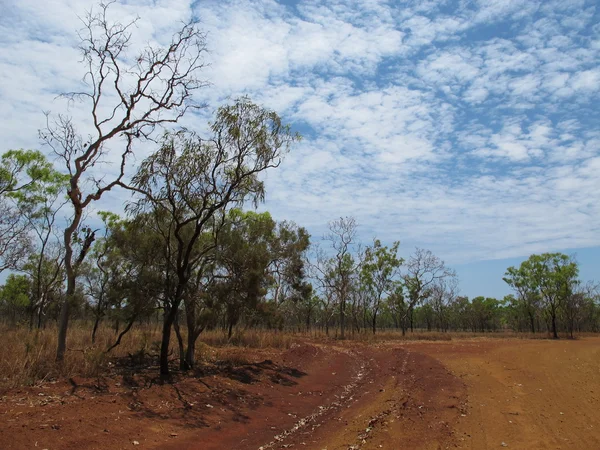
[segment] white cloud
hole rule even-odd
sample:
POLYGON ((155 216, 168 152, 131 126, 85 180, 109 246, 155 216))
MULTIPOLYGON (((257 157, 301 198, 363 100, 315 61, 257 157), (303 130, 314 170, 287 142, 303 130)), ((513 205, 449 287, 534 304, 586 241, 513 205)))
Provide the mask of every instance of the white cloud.
MULTIPOLYGON (((206 2, 133 0, 112 5, 112 15, 126 21, 140 14, 132 45, 165 43, 179 23, 195 15, 208 33, 210 67, 204 73, 213 85, 197 94, 214 108, 226 99, 244 94, 276 110, 305 133, 305 140, 290 154, 279 169, 266 175, 268 207, 276 217, 296 220, 318 237, 330 219, 347 214, 355 215, 363 230, 389 241, 399 239, 409 248, 415 245, 429 247, 450 262, 507 257, 556 248, 600 245, 596 229, 600 208, 590 201, 599 190, 600 136, 597 132, 600 47, 593 2, 499 0, 471 3, 408 1, 401 5, 373 0, 357 3, 313 0, 286 6, 273 0, 206 2)), ((38 147, 37 129, 44 126, 43 110, 64 111, 64 104, 54 99, 57 93, 79 87, 83 73, 75 49, 78 14, 82 14, 90 2, 61 0, 45 2, 22 0, 0 20, 0 131, 6 147, 38 147)), ((191 128, 204 128, 209 110, 188 116, 182 123, 191 128)), ((113 207, 125 194, 114 193, 100 207, 113 207)), ((70 112, 78 119, 86 116, 82 105, 74 105, 70 112)), ((142 148, 139 157, 151 150, 142 148)))

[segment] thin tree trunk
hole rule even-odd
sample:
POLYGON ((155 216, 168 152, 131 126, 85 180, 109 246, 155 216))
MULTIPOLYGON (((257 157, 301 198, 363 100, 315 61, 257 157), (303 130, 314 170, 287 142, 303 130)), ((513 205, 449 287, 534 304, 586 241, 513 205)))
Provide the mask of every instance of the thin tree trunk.
POLYGON ((373 313, 372 326, 372 332, 374 336, 376 333, 376 322, 377 312, 375 309, 373 313))
POLYGON ((175 331, 178 344, 179 355, 180 365, 180 370, 186 370, 185 354, 184 347, 183 339, 181 333, 179 323, 179 316, 177 315, 174 322, 173 326, 175 331))
POLYGON ((530 313, 529 315, 530 319, 531 332, 535 334, 535 326, 534 315, 530 313))
POLYGON ((100 321, 100 315, 96 316, 93 328, 91 337, 92 341, 92 344, 94 344, 96 340, 96 335, 97 331, 100 321))
POLYGON ((163 323, 160 357, 160 374, 163 379, 169 376, 169 364, 168 359, 171 333, 171 329, 177 315, 178 303, 170 307, 165 313, 163 323))
POLYGON ((345 301, 340 301, 340 315, 341 339, 344 340, 345 338, 345 301))
POLYGON ((122 339, 129 331, 135 322, 136 316, 134 315, 128 322, 125 328, 119 335, 115 343, 109 347, 106 351, 106 353, 110 352, 113 349, 119 345, 120 345, 122 339))
POLYGON ((74 293, 75 285, 75 277, 72 273, 67 276, 67 289, 65 298, 61 306, 58 328, 59 328, 56 361, 61 364, 64 360, 64 356, 66 351, 66 342, 70 310, 71 299, 74 293))
POLYGON ((65 257, 64 261, 67 278, 67 284, 66 295, 61 306, 58 328, 58 338, 56 360, 59 364, 63 362, 66 349, 66 343, 70 311, 70 305, 75 293, 76 283, 76 272, 73 263, 73 254, 72 241, 73 235, 81 220, 83 212, 81 207, 76 202, 78 200, 73 200, 78 194, 78 190, 74 191, 74 182, 72 179, 71 184, 72 191, 68 191, 73 203, 74 213, 72 223, 64 230, 65 257))

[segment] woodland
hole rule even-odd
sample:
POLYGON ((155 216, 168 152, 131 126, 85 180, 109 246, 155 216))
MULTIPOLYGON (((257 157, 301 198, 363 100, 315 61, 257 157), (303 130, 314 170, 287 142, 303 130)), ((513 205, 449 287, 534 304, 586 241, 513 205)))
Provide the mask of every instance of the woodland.
POLYGON ((177 125, 184 116, 213 107, 196 101, 210 84, 202 78, 208 38, 194 21, 183 25, 166 47, 130 48, 135 23, 111 23, 107 18, 108 4, 85 16, 80 46, 85 75, 82 90, 61 95, 65 101, 79 104, 87 113, 74 119, 67 112, 47 115, 46 127, 39 132, 42 150, 6 149, 0 160, 0 271, 4 280, 0 290, 0 318, 3 336, 18 331, 33 336, 45 330, 56 334, 53 363, 60 368, 67 352, 82 344, 71 340, 73 326, 89 336, 88 346, 107 356, 138 328, 157 327, 161 339, 152 346, 161 377, 168 377, 172 371, 192 369, 198 365, 199 343, 207 333, 221 333, 228 343, 253 329, 275 333, 317 333, 340 340, 393 331, 400 337, 418 332, 521 333, 557 338, 600 331, 600 297, 597 285, 580 279, 576 258, 560 253, 533 254, 518 267, 507 267, 504 279, 514 293, 503 298, 461 296, 456 272, 430 250, 418 248, 403 259, 399 240, 387 244, 376 237, 364 244, 358 241, 359 225, 353 217, 332 218, 325 236, 313 236, 299 223, 277 220, 259 208, 265 197, 264 172, 275 170, 302 137, 275 112, 242 97, 218 107, 204 131, 194 131, 177 125), (100 199, 116 194, 127 199, 118 214, 97 208, 100 199), (100 329, 109 330, 110 344, 97 342, 100 329), (141 148, 150 149, 145 158, 133 158, 141 148))

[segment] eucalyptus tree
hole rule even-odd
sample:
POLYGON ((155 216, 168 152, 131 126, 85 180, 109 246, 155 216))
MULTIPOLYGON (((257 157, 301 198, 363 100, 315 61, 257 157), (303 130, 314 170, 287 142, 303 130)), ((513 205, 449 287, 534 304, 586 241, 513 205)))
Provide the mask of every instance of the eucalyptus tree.
POLYGON ((191 108, 201 107, 193 98, 194 91, 207 84, 198 79, 198 72, 204 67, 205 37, 194 22, 185 23, 173 36, 170 43, 163 47, 149 45, 134 55, 129 52, 132 35, 137 19, 124 24, 110 22, 107 15, 111 3, 100 3, 96 13, 92 9, 82 18, 83 28, 80 32, 80 47, 85 73, 83 90, 62 94, 70 102, 82 102, 86 115, 77 117, 79 128, 69 115, 60 114, 53 116, 48 113, 46 127, 40 131, 40 137, 56 155, 68 176, 68 196, 71 213, 64 230, 65 266, 67 282, 66 296, 61 308, 56 359, 62 362, 65 352, 71 299, 75 293, 78 272, 95 239, 95 230, 81 225, 89 208, 107 192, 120 185, 125 180, 129 157, 135 152, 135 142, 152 139, 155 129, 163 125, 175 123, 191 108), (112 163, 116 169, 106 170, 106 163, 112 163))
POLYGON ((274 281, 268 269, 271 258, 270 249, 274 236, 275 222, 268 212, 262 213, 257 213, 250 211, 233 210, 229 213, 225 224, 220 233, 216 250, 220 279, 218 283, 218 297, 220 302, 224 307, 229 340, 231 339, 234 327, 245 312, 249 312, 256 309, 261 298, 265 296, 269 286, 274 281))
POLYGON ((428 303, 435 315, 439 330, 447 332, 450 325, 450 310, 451 306, 456 299, 458 294, 458 278, 453 274, 447 277, 439 279, 431 288, 428 303))
POLYGON ((29 276, 10 273, 6 279, 4 285, 0 286, 0 311, 4 317, 8 319, 9 323, 14 326, 18 320, 26 311, 29 300, 29 294, 31 289, 29 276))
POLYGON ((595 298, 597 298, 599 286, 595 283, 591 282, 584 283, 579 283, 574 286, 570 295, 567 295, 562 306, 562 313, 568 334, 573 339, 576 326, 585 320, 585 315, 589 313, 590 309, 589 307, 590 303, 593 304, 595 298))
POLYGON ((91 336, 92 343, 95 343, 97 330, 100 323, 105 316, 110 305, 110 290, 121 289, 118 278, 122 276, 123 268, 122 253, 117 245, 117 241, 113 238, 113 234, 121 232, 125 225, 117 214, 107 212, 99 212, 104 224, 104 235, 95 241, 90 252, 90 259, 81 266, 80 275, 86 288, 85 293, 92 301, 94 321, 91 336))
POLYGON ((387 297, 386 301, 388 309, 389 310, 396 328, 401 328, 404 336, 406 329, 407 305, 403 284, 397 284, 393 292, 387 297))
POLYGON ((312 265, 312 276, 317 280, 325 298, 325 319, 326 331, 328 332, 329 317, 333 312, 332 306, 335 304, 338 308, 340 323, 340 338, 345 339, 346 304, 351 292, 352 279, 357 273, 361 258, 356 258, 353 254, 357 230, 357 224, 353 217, 343 217, 328 223, 329 232, 322 239, 329 241, 333 255, 328 257, 322 249, 317 249, 316 259, 312 265))
POLYGON ((520 304, 519 309, 523 310, 528 319, 531 332, 535 334, 535 321, 536 315, 540 307, 540 293, 537 279, 534 273, 535 265, 532 260, 526 260, 517 268, 512 266, 508 268, 503 279, 506 283, 514 289, 517 294, 517 299, 520 304))
POLYGON ((361 283, 366 290, 371 300, 370 304, 372 333, 376 334, 377 316, 381 307, 384 296, 392 293, 398 282, 399 270, 404 260, 397 255, 400 243, 398 240, 390 247, 382 245, 380 240, 375 239, 372 246, 366 248, 361 266, 360 277, 361 283))
POLYGON ((40 200, 44 200, 43 193, 54 195, 53 188, 56 184, 58 175, 51 164, 41 152, 33 150, 9 150, 3 154, 0 160, 0 272, 9 269, 16 269, 28 256, 33 246, 30 222, 24 214, 32 211, 36 211, 36 219, 40 214, 40 200))
POLYGON ((307 297, 312 289, 305 280, 306 276, 306 253, 310 245, 310 236, 305 228, 290 221, 283 221, 276 224, 270 244, 270 254, 269 271, 272 275, 274 288, 273 299, 276 305, 288 298, 296 300, 307 297))
MULTIPOLYGON (((431 295, 431 291, 436 284, 443 280, 451 277, 455 277, 455 272, 446 266, 444 262, 430 251, 419 248, 416 248, 415 252, 410 256, 406 264, 406 271, 403 277, 404 286, 407 292, 406 298, 407 302, 406 309, 401 321, 405 322, 409 318, 412 327, 412 316, 414 308, 431 295)), ((406 329, 403 326, 403 335, 406 329)))
POLYGON ((64 191, 66 187, 67 177, 50 167, 46 167, 44 176, 39 178, 25 189, 21 189, 10 194, 31 237, 31 249, 26 263, 21 269, 29 274, 33 282, 30 305, 30 327, 32 327, 36 313, 38 318, 37 323, 40 328, 44 310, 50 300, 51 293, 63 284, 64 272, 63 267, 64 253, 59 236, 59 228, 57 224, 62 207, 66 204, 66 197, 64 191))
POLYGON ((101 283, 105 276, 108 282, 104 289, 102 310, 109 312, 115 323, 115 331, 119 335, 108 351, 119 345, 123 337, 138 320, 149 317, 157 311, 164 295, 164 277, 166 263, 162 257, 164 241, 161 236, 152 228, 153 218, 146 214, 140 214, 129 220, 121 219, 114 215, 105 216, 109 231, 98 249, 96 256, 100 256, 100 263, 103 269, 99 275, 101 283), (119 325, 123 321, 124 327, 119 333, 119 325))
MULTIPOLYGON (((291 132, 289 125, 284 125, 276 113, 256 105, 246 98, 240 98, 230 105, 220 107, 211 126, 212 136, 206 140, 188 132, 168 133, 163 137, 159 150, 142 162, 130 188, 139 195, 129 208, 135 214, 146 213, 153 218, 153 226, 162 240, 163 257, 165 262, 164 289, 164 316, 160 362, 160 371, 163 376, 169 375, 168 358, 171 330, 182 302, 191 298, 185 295, 194 272, 217 246, 219 232, 223 226, 229 209, 240 206, 249 199, 256 204, 264 198, 264 183, 258 178, 261 173, 280 164, 282 156, 300 136, 291 132), (208 233, 212 238, 200 239, 208 233)), ((187 366, 193 367, 196 336, 188 332, 186 356, 187 366)), ((190 330, 195 328, 195 318, 187 315, 190 330)), ((192 304, 186 304, 186 311, 194 311, 192 304)))
POLYGON ((532 255, 520 265, 527 268, 527 273, 529 277, 528 283, 533 286, 537 286, 543 310, 549 323, 548 327, 551 331, 554 338, 558 338, 557 320, 561 311, 568 299, 573 294, 578 282, 578 275, 579 271, 577 263, 570 256, 560 253, 546 253, 539 255, 532 255))

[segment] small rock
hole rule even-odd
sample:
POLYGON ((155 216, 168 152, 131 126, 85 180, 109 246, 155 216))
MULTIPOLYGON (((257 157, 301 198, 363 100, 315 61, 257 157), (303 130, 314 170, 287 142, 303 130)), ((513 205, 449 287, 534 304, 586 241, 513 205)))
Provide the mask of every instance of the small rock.
POLYGON ((501 445, 503 447, 509 447, 507 446, 509 445, 504 442, 502 442, 501 445))
POLYGON ((132 444, 135 445, 139 445, 139 442, 134 440, 133 442, 132 440, 132 444))

